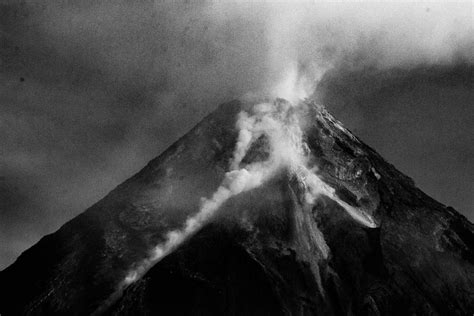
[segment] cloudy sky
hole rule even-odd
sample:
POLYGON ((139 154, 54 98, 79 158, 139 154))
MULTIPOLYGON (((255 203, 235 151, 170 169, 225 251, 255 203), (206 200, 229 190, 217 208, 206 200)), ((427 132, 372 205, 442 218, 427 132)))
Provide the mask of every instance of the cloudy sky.
POLYGON ((165 149, 219 104, 250 93, 279 94, 279 85, 289 74, 296 73, 317 98, 349 128, 401 170, 413 178, 419 187, 439 201, 454 207, 474 221, 474 175, 472 171, 474 151, 474 51, 472 2, 429 3, 335 3, 321 2, 273 3, 210 1, 199 4, 165 1, 27 1, 0 1, 0 270, 8 265, 24 250, 95 202, 165 149))

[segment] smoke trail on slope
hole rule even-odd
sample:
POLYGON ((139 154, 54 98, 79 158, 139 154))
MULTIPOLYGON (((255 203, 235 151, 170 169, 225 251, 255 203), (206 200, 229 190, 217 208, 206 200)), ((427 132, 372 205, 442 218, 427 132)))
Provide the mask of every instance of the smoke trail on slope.
POLYGON ((373 219, 362 211, 358 210, 344 202, 336 195, 335 190, 318 177, 315 172, 307 167, 308 157, 308 150, 303 138, 303 134, 298 117, 298 108, 285 101, 277 101, 273 103, 261 103, 254 106, 251 115, 244 111, 240 113, 236 124, 239 133, 230 167, 230 171, 226 173, 222 183, 210 199, 203 199, 199 212, 186 220, 184 227, 167 233, 165 242, 159 244, 152 251, 150 256, 127 274, 121 286, 126 286, 134 282, 143 275, 154 265, 175 249, 184 241, 200 229, 228 199, 232 197, 260 186, 278 171, 285 168, 299 179, 306 187, 306 202, 312 204, 320 195, 324 195, 332 199, 345 209, 354 219, 368 227, 375 227, 376 225, 373 219), (241 162, 247 153, 252 143, 261 135, 265 135, 268 139, 270 147, 269 158, 263 162, 256 162, 240 167, 241 162))
POLYGON ((260 186, 280 169, 284 167, 292 168, 304 164, 302 134, 299 123, 290 104, 286 102, 277 102, 276 104, 262 103, 254 106, 252 116, 245 112, 240 113, 236 125, 239 130, 239 134, 230 167, 230 171, 226 173, 222 183, 211 198, 202 200, 199 212, 195 215, 187 219, 183 228, 166 233, 166 240, 158 245, 151 251, 151 255, 128 273, 120 287, 125 287, 134 282, 147 272, 150 268, 171 252, 191 235, 198 231, 229 198, 260 186), (262 162, 255 162, 240 168, 241 161, 247 153, 253 141, 263 134, 267 136, 270 146, 269 160, 262 162))
POLYGON ((264 103, 254 106, 252 116, 245 112, 240 112, 236 126, 237 126, 239 133, 230 167, 230 171, 226 173, 222 183, 211 198, 202 200, 199 212, 195 215, 187 219, 183 228, 171 231, 166 234, 166 240, 158 245, 151 251, 151 255, 130 271, 119 286, 119 292, 143 276, 149 269, 174 250, 184 241, 199 230, 229 198, 260 186, 279 170, 283 167, 291 167, 300 165, 304 156, 302 152, 303 147, 301 143, 302 133, 295 115, 291 115, 291 107, 289 103, 280 102, 276 104, 264 103), (270 145, 270 151, 268 160, 263 162, 257 162, 241 167, 240 166, 252 143, 262 134, 267 135, 270 145))
POLYGON ((255 163, 240 169, 227 172, 223 182, 210 199, 203 199, 199 212, 195 215, 187 219, 183 228, 169 232, 166 236, 166 241, 158 245, 153 249, 149 258, 145 260, 136 268, 129 272, 124 281, 122 286, 126 286, 134 282, 147 272, 151 267, 157 263, 193 234, 198 231, 223 204, 230 198, 236 195, 260 186, 264 181, 268 179, 273 170, 264 164, 260 163, 255 163))
POLYGON ((296 173, 297 178, 306 186, 305 199, 307 204, 313 204, 319 196, 324 195, 337 203, 355 220, 366 227, 375 228, 377 225, 373 218, 362 210, 355 208, 342 200, 336 195, 335 189, 330 186, 315 174, 315 170, 308 169, 306 166, 300 165, 296 173))
POLYGON ((233 155, 230 164, 230 170, 226 173, 222 183, 210 198, 203 198, 200 208, 198 213, 188 218, 182 228, 170 231, 166 235, 166 240, 153 248, 149 256, 130 271, 119 285, 118 289, 96 313, 100 311, 117 299, 126 287, 139 279, 152 267, 175 249, 206 224, 221 206, 232 197, 260 186, 281 170, 285 169, 297 178, 305 187, 305 202, 312 205, 318 197, 322 195, 329 197, 345 209, 355 220, 368 227, 376 227, 375 221, 367 214, 347 204, 336 195, 335 190, 326 183, 316 174, 315 169, 308 168, 309 150, 305 144, 298 111, 301 111, 302 103, 296 106, 280 99, 272 103, 261 103, 252 107, 251 114, 243 111, 239 114, 236 126, 239 132, 233 155), (255 162, 242 166, 241 165, 253 142, 262 135, 266 135, 269 143, 269 156, 267 160, 262 162, 255 162))
POLYGON ((374 220, 362 210, 358 210, 344 202, 336 195, 335 190, 318 177, 315 172, 307 167, 308 157, 308 150, 303 138, 303 134, 298 117, 298 106, 294 107, 289 102, 277 101, 273 103, 261 103, 254 106, 252 110, 252 115, 246 112, 240 112, 236 125, 239 133, 230 167, 230 171, 226 173, 223 182, 210 199, 203 199, 199 212, 195 215, 188 218, 183 228, 169 232, 166 237, 166 241, 156 246, 153 250, 151 256, 128 274, 124 281, 125 286, 132 283, 142 276, 150 268, 171 252, 185 240, 200 229, 229 198, 260 186, 279 170, 286 168, 300 180, 307 188, 306 197, 306 202, 312 204, 320 195, 324 195, 332 199, 345 209, 353 218, 365 226, 376 227, 374 220), (255 162, 242 167, 240 165, 251 145, 260 135, 265 135, 268 139, 270 147, 269 158, 263 162, 255 162))
POLYGON ((252 163, 241 168, 238 167, 245 156, 253 140, 265 131, 276 131, 282 128, 274 118, 266 117, 264 109, 268 106, 262 106, 258 111, 257 115, 251 116, 244 112, 240 113, 236 126, 239 130, 239 134, 233 156, 230 165, 230 171, 226 173, 223 181, 210 199, 203 199, 198 213, 192 216, 187 219, 183 228, 170 231, 166 235, 166 240, 153 248, 149 257, 140 262, 139 264, 129 271, 114 293, 92 314, 99 315, 119 298, 122 292, 131 284, 139 279, 152 267, 175 249, 184 241, 199 230, 228 199, 243 192, 248 191, 259 186, 269 179, 273 173, 277 170, 282 159, 278 156, 280 152, 271 150, 269 161, 252 163))
MULTIPOLYGON (((305 202, 312 205, 322 195, 331 199, 341 206, 352 218, 364 226, 373 228, 377 226, 375 220, 368 214, 364 210, 358 209, 350 205, 337 196, 335 189, 323 181, 316 173, 316 168, 312 168, 308 167, 309 155, 309 149, 304 141, 302 125, 299 119, 299 115, 304 105, 299 97, 300 102, 295 106, 287 102, 265 103, 259 104, 254 107, 255 114, 250 117, 244 112, 240 114, 254 124, 256 120, 261 122, 253 131, 253 139, 264 133, 269 139, 271 145, 272 151, 271 159, 278 159, 277 166, 284 167, 300 181, 306 187, 305 202)), ((340 125, 335 126, 341 129, 340 125)), ((247 144, 247 148, 251 145, 247 144)))

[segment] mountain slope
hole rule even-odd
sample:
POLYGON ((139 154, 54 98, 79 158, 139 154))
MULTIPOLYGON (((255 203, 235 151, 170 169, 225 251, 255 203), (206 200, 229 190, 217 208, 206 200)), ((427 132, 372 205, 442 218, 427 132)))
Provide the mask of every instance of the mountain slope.
MULTIPOLYGON (((148 258, 150 249, 165 241, 167 232, 180 228, 187 218, 197 212, 204 197, 209 197, 219 188, 231 162, 239 133, 235 125, 239 112, 252 110, 252 104, 235 101, 220 107, 136 175, 119 186, 102 200, 21 255, 15 263, 0 273, 0 311, 1 315, 46 314, 84 315, 95 312, 117 315, 155 314, 174 315, 307 315, 352 314, 387 315, 406 314, 429 315, 469 315, 474 311, 474 227, 454 210, 435 201, 416 188, 414 183, 340 125, 324 108, 307 102, 304 108, 304 140, 319 177, 334 190, 337 199, 322 195, 309 205, 306 201, 307 189, 304 182, 293 172, 283 169, 259 187, 236 195, 227 200, 203 228, 156 264, 139 280, 120 290, 118 286, 135 266, 148 258), (358 210, 375 220, 374 228, 363 225, 347 212, 347 208, 358 210)), ((249 149, 241 163, 249 163, 267 159, 266 138, 259 138, 249 149)))

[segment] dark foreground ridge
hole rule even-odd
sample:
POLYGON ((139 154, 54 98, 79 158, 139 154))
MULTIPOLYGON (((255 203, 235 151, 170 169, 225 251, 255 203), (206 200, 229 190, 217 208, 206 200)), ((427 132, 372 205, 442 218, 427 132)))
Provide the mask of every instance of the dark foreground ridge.
MULTIPOLYGON (((414 186, 413 182, 346 130, 320 106, 310 104, 307 116, 309 123, 305 130, 305 139, 323 178, 346 203, 371 213, 378 224, 378 228, 367 228, 355 221, 335 201, 322 197, 311 208, 303 203, 304 188, 293 177, 283 173, 260 187, 231 198, 207 225, 173 252, 153 267, 143 278, 132 284, 102 312, 108 315, 472 315, 474 311, 474 227, 462 215, 430 198, 414 186)), ((152 247, 163 240, 165 233, 181 226, 187 217, 198 212, 201 198, 211 196, 222 180, 232 156, 237 136, 235 127, 236 115, 247 106, 236 100, 220 107, 137 174, 119 186, 103 199, 22 254, 15 263, 0 273, 0 315, 89 315, 105 303, 132 266, 145 258, 152 247)), ((244 160, 259 159, 260 148, 253 148, 244 160)))

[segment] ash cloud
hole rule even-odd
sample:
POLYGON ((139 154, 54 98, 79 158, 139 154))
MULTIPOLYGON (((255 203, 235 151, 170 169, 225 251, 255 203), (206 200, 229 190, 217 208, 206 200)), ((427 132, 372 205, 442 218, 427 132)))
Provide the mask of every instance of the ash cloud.
MULTIPOLYGON (((276 95, 292 99, 311 92, 331 72, 336 87, 342 70, 363 71, 367 69, 388 70, 396 67, 409 70, 421 65, 449 67, 462 63, 473 64, 472 3, 441 3, 395 4, 307 2, 277 3, 212 1, 204 3, 156 1, 53 1, 6 1, 1 4, 1 31, 0 148, 0 238, 2 242, 0 267, 6 266, 23 250, 96 201, 162 151, 220 103, 248 94, 276 95)), ((352 113, 361 114, 356 108, 352 113)))

